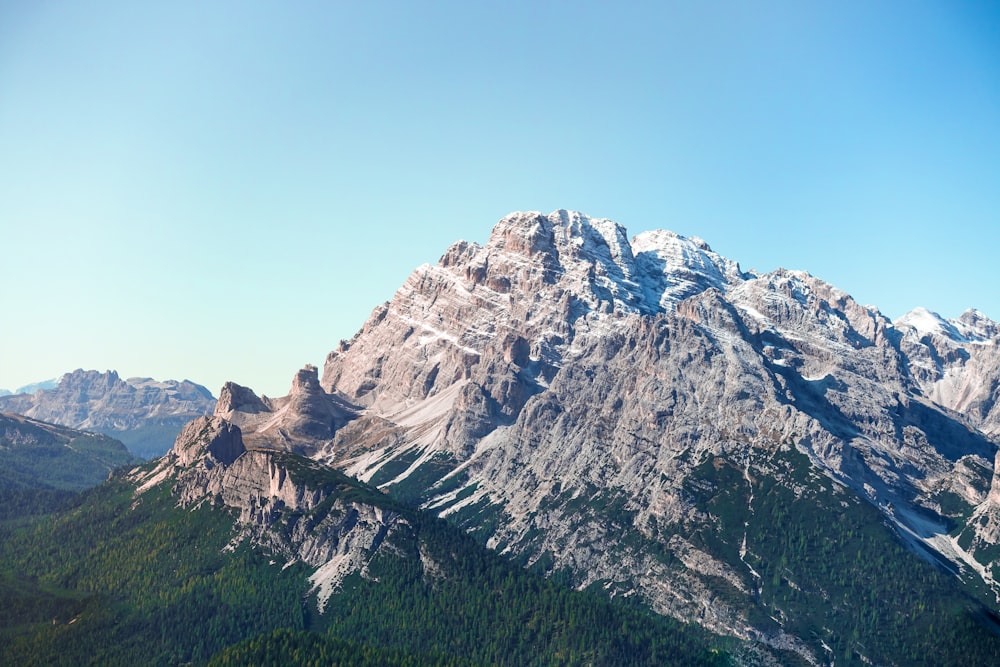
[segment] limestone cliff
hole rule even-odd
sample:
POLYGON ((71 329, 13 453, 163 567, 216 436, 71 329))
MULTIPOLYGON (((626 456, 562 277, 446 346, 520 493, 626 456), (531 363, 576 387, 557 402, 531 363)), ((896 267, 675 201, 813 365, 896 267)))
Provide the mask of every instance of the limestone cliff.
POLYGON ((245 539, 288 562, 300 561, 315 568, 311 579, 321 612, 346 575, 356 572, 365 575, 367 563, 383 549, 395 550, 392 542, 400 532, 409 534, 410 524, 397 512, 385 508, 391 501, 368 494, 369 501, 345 498, 345 490, 354 490, 353 496, 359 496, 356 483, 323 466, 285 451, 246 449, 240 428, 218 416, 201 417, 187 425, 178 437, 172 450, 151 469, 135 469, 131 474, 139 495, 166 484, 183 507, 205 502, 233 511, 237 530, 230 545, 235 546, 245 539))
MULTIPOLYGON (((291 447, 449 518, 513 559, 564 577, 578 587, 602 587, 612 595, 637 596, 655 609, 730 634, 755 639, 815 662, 822 643, 751 619, 762 587, 757 571, 765 546, 750 539, 761 492, 780 488, 793 499, 810 497, 817 507, 850 507, 862 497, 918 549, 929 550, 990 583, 991 551, 951 539, 948 528, 985 502, 995 469, 996 325, 976 314, 953 326, 960 336, 921 337, 822 280, 801 271, 746 272, 699 240, 657 230, 629 239, 621 224, 558 210, 551 214, 515 213, 498 222, 485 246, 459 241, 436 264, 416 269, 389 302, 377 307, 359 332, 328 355, 318 390, 297 388, 284 400, 289 425, 305 423, 291 447), (295 393, 338 409, 303 409, 295 393), (736 506, 746 519, 742 529, 724 523, 736 506)), ((231 387, 222 415, 265 442, 275 443, 277 403, 231 387)))
POLYGON ((292 451, 305 454, 312 454, 332 440, 336 432, 355 416, 355 408, 337 396, 327 394, 319 384, 318 370, 315 366, 307 365, 295 374, 289 395, 278 399, 260 398, 251 389, 227 382, 222 389, 214 414, 230 421, 241 428, 248 443, 255 447, 292 451))

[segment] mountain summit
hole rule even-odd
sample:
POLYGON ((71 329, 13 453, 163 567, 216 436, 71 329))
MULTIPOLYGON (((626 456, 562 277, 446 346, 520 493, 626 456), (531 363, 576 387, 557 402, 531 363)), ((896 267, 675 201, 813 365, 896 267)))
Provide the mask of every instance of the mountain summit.
MULTIPOLYGON (((117 585, 119 600, 146 595, 106 567, 119 563, 100 546, 119 524, 130 533, 115 543, 132 558, 152 535, 165 535, 188 556, 175 558, 171 547, 153 550, 190 591, 186 558, 210 576, 238 562, 251 567, 241 590, 285 582, 295 627, 344 631, 363 618, 382 643, 399 631, 418 641, 433 624, 437 639, 420 647, 456 656, 474 628, 492 628, 496 610, 515 611, 516 636, 504 623, 500 649, 478 654, 488 663, 547 661, 538 657, 537 639, 562 637, 556 660, 579 664, 662 663, 679 657, 639 641, 596 660, 572 627, 601 627, 624 637, 651 637, 635 625, 569 612, 565 627, 544 620, 547 609, 570 609, 561 602, 534 603, 514 570, 474 565, 472 544, 551 580, 551 590, 577 587, 611 608, 691 622, 674 640, 711 630, 707 662, 723 661, 719 646, 741 664, 996 664, 1000 646, 1000 475, 998 469, 1000 326, 973 310, 952 321, 920 309, 895 322, 805 271, 746 272, 702 241, 661 230, 630 237, 620 224, 570 211, 514 213, 498 222, 485 245, 457 242, 435 264, 418 267, 389 301, 377 307, 359 332, 329 354, 322 369, 308 365, 294 373, 288 396, 273 399, 227 382, 211 415, 201 413, 183 428, 167 455, 109 481, 54 526, 84 534, 82 553, 97 554, 87 591, 117 585), (482 590, 483 578, 490 583, 469 607, 453 606, 464 590, 482 590), (477 575, 459 581, 449 561, 466 561, 477 575), (408 572, 403 599, 391 582, 408 572), (359 608, 358 591, 374 595, 359 608)), ((79 397, 134 394, 116 377, 93 377, 79 397)), ((42 555, 24 543, 18 556, 23 564, 74 562, 56 551, 42 555)), ((174 597, 180 609, 200 600, 205 610, 233 593, 222 596, 174 597)), ((203 648, 172 656, 170 663, 209 657, 203 648)), ((166 617, 139 617, 145 627, 172 628, 166 617)), ((243 638, 235 628, 215 648, 243 638)), ((142 582, 165 574, 146 568, 142 582)))
POLYGON ((629 239, 624 226, 565 210, 511 214, 498 222, 485 245, 457 242, 435 264, 418 267, 390 301, 376 308, 359 332, 328 355, 318 387, 309 368, 300 371, 289 397, 264 404, 246 389, 218 415, 240 426, 246 440, 311 456, 463 526, 502 554, 574 584, 640 599, 659 612, 820 662, 834 630, 781 622, 831 595, 806 563, 788 564, 810 539, 847 546, 874 521, 887 550, 900 543, 997 595, 994 555, 1000 521, 995 474, 1000 327, 974 310, 953 323, 919 310, 895 323, 835 287, 803 271, 746 272, 700 240, 658 230, 629 239), (775 549, 792 529, 775 522, 790 502, 808 519, 797 547, 775 549), (755 621, 764 603, 774 623, 755 621), (802 593, 795 604, 782 591, 789 587, 802 593))

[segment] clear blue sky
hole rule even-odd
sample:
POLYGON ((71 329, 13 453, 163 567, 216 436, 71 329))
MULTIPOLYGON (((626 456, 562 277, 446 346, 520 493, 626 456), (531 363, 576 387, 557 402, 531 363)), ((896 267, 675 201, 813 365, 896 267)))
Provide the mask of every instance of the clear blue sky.
POLYGON ((270 395, 284 395, 302 363, 322 364, 325 353, 356 331, 376 304, 388 299, 415 266, 434 261, 458 238, 484 242, 495 221, 512 210, 574 209, 620 221, 633 234, 658 227, 700 237, 747 269, 806 269, 894 318, 920 304, 951 318, 973 306, 1000 320, 1000 9, 991 2, 532 2, 91 2, 0 2, 0 289, 0 387, 11 389, 79 367, 202 382, 214 392, 229 378, 270 395))

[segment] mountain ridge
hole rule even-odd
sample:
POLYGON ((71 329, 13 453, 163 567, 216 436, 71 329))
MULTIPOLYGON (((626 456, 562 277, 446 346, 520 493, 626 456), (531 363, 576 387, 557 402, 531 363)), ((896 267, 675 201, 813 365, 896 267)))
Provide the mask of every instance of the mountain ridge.
POLYGON ((92 433, 34 419, 17 414, 0 412, 0 491, 80 491, 100 484, 117 468, 135 463, 135 459, 121 442, 105 435, 92 433))
MULTIPOLYGON (((861 305, 845 292, 803 271, 743 272, 736 262, 714 254, 706 242, 663 231, 642 233, 629 242, 623 225, 570 211, 514 213, 498 222, 485 245, 455 242, 436 265, 418 266, 390 301, 376 308, 359 332, 328 355, 319 385, 329 399, 353 407, 346 420, 298 450, 450 519, 507 556, 551 573, 566 572, 576 587, 603 586, 613 595, 637 595, 658 612, 689 619, 706 599, 734 589, 740 593, 698 621, 715 631, 791 648, 810 662, 823 653, 815 639, 753 626, 756 560, 766 545, 741 543, 697 497, 689 480, 715 487, 707 462, 741 471, 743 511, 752 510, 768 478, 800 488, 783 470, 800 454, 822 475, 862 497, 909 546, 948 563, 968 581, 994 587, 993 528, 972 529, 970 516, 991 525, 996 457, 994 379, 1000 360, 996 324, 975 313, 951 328, 962 336, 921 336, 911 317, 895 324, 873 307, 861 305), (953 386, 972 363, 981 370, 967 385, 953 386), (691 540, 698 531, 718 532, 708 543, 691 540), (605 553, 586 545, 610 543, 605 553)), ((834 502, 824 494, 816 507, 834 502)))
POLYGON ((205 387, 187 380, 181 381, 172 380, 160 381, 145 377, 121 378, 116 371, 77 370, 62 375, 54 388, 42 388, 31 394, 18 394, 0 397, 0 410, 21 414, 34 418, 74 428, 107 434, 122 440, 134 454, 147 458, 160 455, 168 450, 184 424, 199 415, 210 413, 214 409, 215 399, 205 387))
POLYGON ((242 541, 309 566, 318 599, 329 601, 344 581, 364 579, 366 554, 379 554, 389 534, 407 542, 407 526, 386 513, 356 512, 357 523, 339 523, 353 510, 324 496, 324 478, 375 494, 410 518, 412 507, 444 519, 514 563, 568 585, 703 627, 754 651, 747 664, 896 664, 955 659, 974 644, 977 664, 992 664, 1000 605, 1000 484, 996 405, 1000 326, 974 310, 951 322, 919 310, 895 321, 806 271, 747 272, 702 241, 659 230, 629 237, 620 223, 563 210, 511 214, 498 222, 485 245, 458 241, 433 265, 418 266, 389 301, 375 308, 358 333, 328 354, 322 372, 309 364, 294 374, 288 396, 273 399, 229 382, 211 413, 186 424, 168 454, 127 477, 137 494, 165 494, 185 508, 226 508, 242 541))

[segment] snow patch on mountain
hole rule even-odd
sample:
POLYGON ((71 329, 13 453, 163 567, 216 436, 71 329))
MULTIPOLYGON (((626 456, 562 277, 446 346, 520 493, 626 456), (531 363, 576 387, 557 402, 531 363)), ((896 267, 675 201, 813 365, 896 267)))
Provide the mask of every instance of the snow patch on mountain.
POLYGON ((939 315, 919 306, 899 319, 894 324, 899 328, 903 329, 910 328, 920 336, 931 334, 951 336, 957 336, 957 330, 939 315))
POLYGON ((895 326, 905 333, 921 338, 927 335, 941 336, 955 343, 964 344, 988 344, 1000 335, 1000 326, 978 310, 972 309, 967 310, 958 319, 945 319, 941 315, 919 306, 895 321, 895 326))

